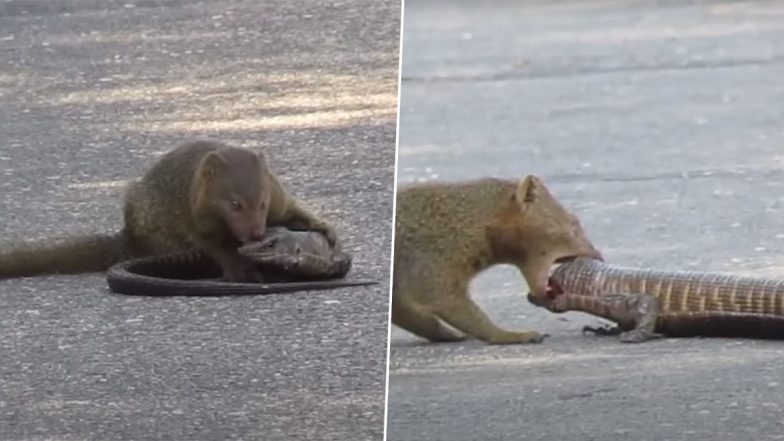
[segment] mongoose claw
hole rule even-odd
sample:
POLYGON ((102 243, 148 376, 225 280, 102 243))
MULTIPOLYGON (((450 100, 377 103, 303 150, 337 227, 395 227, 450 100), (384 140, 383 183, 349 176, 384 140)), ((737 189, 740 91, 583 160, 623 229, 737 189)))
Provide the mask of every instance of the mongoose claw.
POLYGON ((547 337, 549 337, 549 334, 536 332, 537 331, 531 331, 527 332, 520 332, 520 343, 541 343, 547 337))
POLYGON ((532 343, 540 343, 549 335, 533 331, 503 331, 488 338, 484 339, 487 343, 497 345, 531 344, 532 343))
POLYGON ((326 226, 321 231, 324 235, 327 240, 328 244, 333 247, 336 245, 337 241, 337 235, 335 231, 332 227, 326 226))

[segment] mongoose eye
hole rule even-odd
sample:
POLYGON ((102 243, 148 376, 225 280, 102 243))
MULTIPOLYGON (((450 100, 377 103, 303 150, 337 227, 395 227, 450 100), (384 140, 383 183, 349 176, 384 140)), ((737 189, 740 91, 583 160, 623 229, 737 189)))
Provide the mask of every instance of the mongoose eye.
POLYGON ((263 200, 260 204, 260 209, 263 210, 266 208, 266 202, 264 201, 263 200))
POLYGON ((242 210, 242 205, 239 201, 235 200, 232 200, 231 202, 231 206, 233 210, 238 211, 242 210))

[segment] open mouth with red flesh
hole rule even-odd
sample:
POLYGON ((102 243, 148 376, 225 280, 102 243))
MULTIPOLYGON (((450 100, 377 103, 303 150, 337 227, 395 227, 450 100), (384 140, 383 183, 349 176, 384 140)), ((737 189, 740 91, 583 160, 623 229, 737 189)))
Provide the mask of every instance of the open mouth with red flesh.
POLYGON ((547 297, 553 299, 560 295, 564 293, 564 292, 560 285, 552 278, 548 278, 548 282, 546 292, 547 297))
MULTIPOLYGON (((564 293, 562 287, 555 281, 553 277, 548 277, 546 292, 546 297, 553 299, 559 295, 564 293)), ((579 256, 567 256, 556 259, 550 273, 551 274, 562 264, 574 260, 579 256)))

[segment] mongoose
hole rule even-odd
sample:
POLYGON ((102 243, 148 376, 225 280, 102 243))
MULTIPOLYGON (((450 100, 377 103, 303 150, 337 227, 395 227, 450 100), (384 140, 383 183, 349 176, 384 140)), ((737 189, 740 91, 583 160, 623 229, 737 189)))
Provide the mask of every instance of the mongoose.
POLYGON ((509 331, 496 326, 469 296, 468 288, 470 280, 481 271, 495 264, 512 264, 520 270, 534 295, 547 295, 549 270, 558 262, 577 256, 588 256, 601 259, 601 255, 587 238, 578 220, 557 201, 537 177, 528 176, 518 181, 488 178, 460 183, 432 183, 411 185, 398 190, 396 210, 392 306, 392 323, 432 342, 460 341, 465 338, 464 334, 491 344, 504 344, 540 342, 544 335, 530 330, 509 331))
POLYGON ((322 232, 333 245, 336 237, 333 227, 313 214, 298 200, 286 192, 277 178, 269 169, 264 154, 211 141, 196 141, 181 145, 161 157, 143 177, 130 185, 126 193, 124 207, 124 226, 118 233, 107 236, 94 235, 76 238, 57 244, 41 244, 23 245, 0 255, 0 278, 28 276, 53 273, 76 273, 107 270, 112 264, 129 258, 168 253, 193 248, 203 249, 222 267, 226 281, 260 281, 262 277, 250 260, 238 254, 238 246, 263 237, 267 226, 280 225, 295 229, 308 229, 322 232))

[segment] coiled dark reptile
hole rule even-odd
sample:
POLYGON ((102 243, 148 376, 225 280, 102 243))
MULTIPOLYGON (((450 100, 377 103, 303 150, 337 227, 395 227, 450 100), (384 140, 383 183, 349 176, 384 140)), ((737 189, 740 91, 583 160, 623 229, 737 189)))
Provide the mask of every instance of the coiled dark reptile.
POLYGON ((285 228, 269 228, 263 240, 246 245, 239 249, 240 253, 255 262, 259 266, 269 283, 234 283, 221 280, 222 272, 219 266, 203 252, 196 250, 167 255, 154 256, 135 259, 119 263, 108 270, 107 279, 110 289, 118 293, 132 295, 177 296, 223 296, 254 295, 309 290, 319 290, 376 284, 377 282, 365 280, 342 280, 351 268, 351 256, 341 250, 339 246, 330 247, 324 237, 317 232, 289 230, 285 228))

